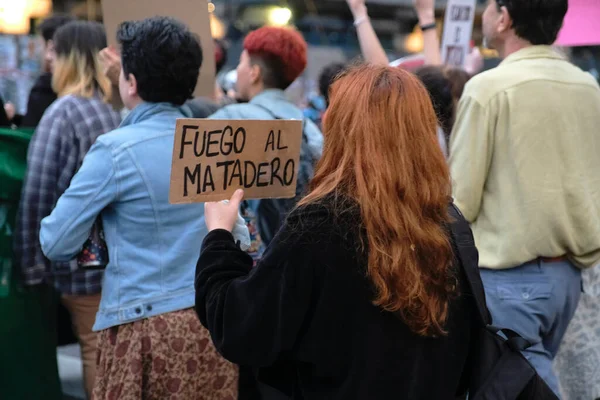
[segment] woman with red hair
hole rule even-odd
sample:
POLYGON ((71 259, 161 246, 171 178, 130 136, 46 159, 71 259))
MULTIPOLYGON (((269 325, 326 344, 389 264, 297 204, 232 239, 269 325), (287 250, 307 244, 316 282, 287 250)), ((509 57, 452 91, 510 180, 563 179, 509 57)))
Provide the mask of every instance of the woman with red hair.
POLYGON ((362 66, 348 72, 334 83, 330 106, 324 121, 325 145, 310 191, 288 218, 254 270, 249 256, 237 248, 231 233, 243 192, 238 191, 228 203, 207 203, 205 217, 210 232, 205 238, 196 271, 196 310, 220 353, 232 362, 256 367, 259 380, 298 399, 453 399, 467 390, 462 386, 468 382, 468 358, 472 326, 475 322, 473 297, 464 292, 469 285, 454 255, 452 239, 449 234, 450 179, 448 167, 436 139, 436 116, 427 92, 417 78, 403 70, 381 66, 362 66))

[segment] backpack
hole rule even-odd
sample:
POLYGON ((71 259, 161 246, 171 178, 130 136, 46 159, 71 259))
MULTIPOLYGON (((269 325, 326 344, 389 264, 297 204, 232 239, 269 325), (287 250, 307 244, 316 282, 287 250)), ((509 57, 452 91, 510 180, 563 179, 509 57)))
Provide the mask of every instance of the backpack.
MULTIPOLYGON (((307 193, 310 181, 314 175, 314 170, 316 162, 318 158, 310 148, 305 130, 306 126, 306 119, 302 120, 302 140, 300 153, 296 192, 296 196, 292 198, 282 199, 260 199, 256 210, 257 226, 258 232, 264 246, 268 246, 283 223, 287 215, 296 205, 303 196, 307 193)), ((273 116, 274 119, 285 119, 276 115, 265 107, 255 104, 253 104, 263 109, 273 116)))
POLYGON ((478 255, 471 229, 459 210, 455 205, 451 204, 449 210, 452 221, 450 229, 455 247, 455 252, 465 273, 478 310, 478 325, 469 356, 469 400, 555 400, 559 399, 520 352, 533 345, 517 333, 509 329, 493 326, 491 316, 486 304, 484 288, 479 274, 478 255))

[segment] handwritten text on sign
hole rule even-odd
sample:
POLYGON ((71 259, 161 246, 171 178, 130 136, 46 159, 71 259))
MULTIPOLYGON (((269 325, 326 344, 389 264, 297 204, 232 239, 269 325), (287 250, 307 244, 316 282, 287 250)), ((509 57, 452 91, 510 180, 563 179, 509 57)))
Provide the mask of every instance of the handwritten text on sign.
POLYGON ((178 119, 176 127, 171 175, 170 202, 174 204, 213 201, 228 199, 237 188, 245 189, 245 199, 268 198, 290 198, 295 196, 297 176, 302 135, 302 122, 291 120, 230 120, 178 119))

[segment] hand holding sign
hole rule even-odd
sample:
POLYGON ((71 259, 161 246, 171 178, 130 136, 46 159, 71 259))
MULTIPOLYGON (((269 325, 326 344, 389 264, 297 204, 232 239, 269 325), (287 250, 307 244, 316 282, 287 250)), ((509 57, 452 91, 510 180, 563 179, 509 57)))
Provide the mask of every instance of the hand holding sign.
POLYGON ((224 229, 230 232, 232 232, 238 218, 240 204, 243 198, 244 194, 243 190, 237 189, 229 201, 213 202, 209 202, 205 203, 205 219, 208 230, 210 231, 218 229, 224 229))

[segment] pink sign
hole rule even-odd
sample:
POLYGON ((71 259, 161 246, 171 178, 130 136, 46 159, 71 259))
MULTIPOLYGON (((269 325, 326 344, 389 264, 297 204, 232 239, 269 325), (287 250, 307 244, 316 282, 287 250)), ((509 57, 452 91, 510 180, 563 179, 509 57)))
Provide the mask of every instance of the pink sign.
POLYGON ((569 8, 564 21, 563 27, 559 34, 556 44, 563 46, 573 46, 600 45, 600 0, 568 0, 569 8))

